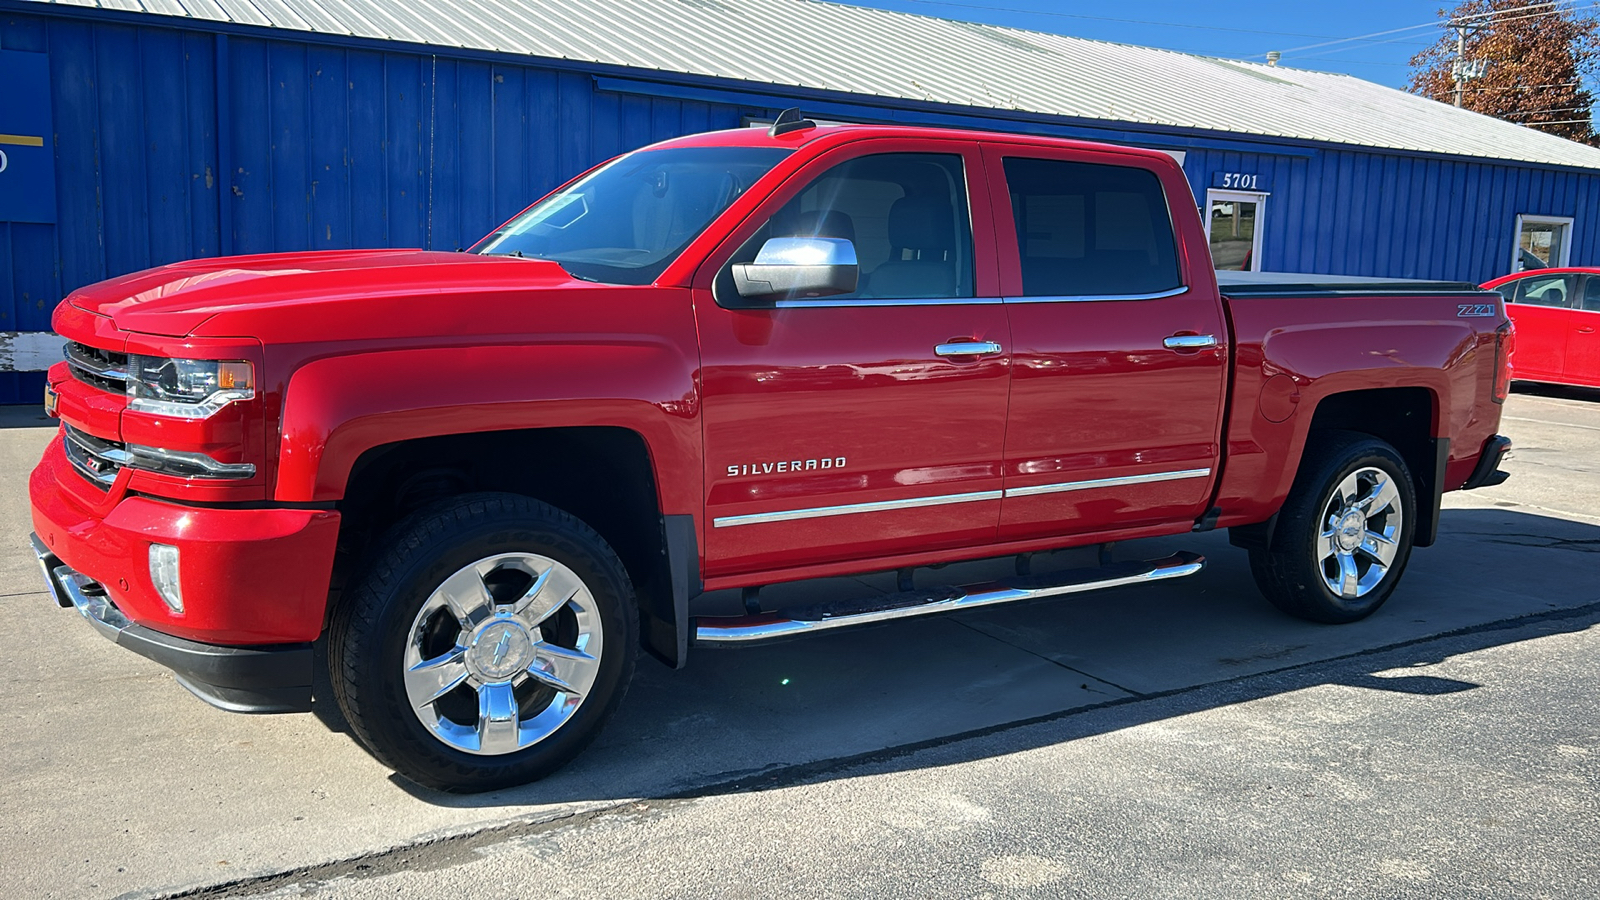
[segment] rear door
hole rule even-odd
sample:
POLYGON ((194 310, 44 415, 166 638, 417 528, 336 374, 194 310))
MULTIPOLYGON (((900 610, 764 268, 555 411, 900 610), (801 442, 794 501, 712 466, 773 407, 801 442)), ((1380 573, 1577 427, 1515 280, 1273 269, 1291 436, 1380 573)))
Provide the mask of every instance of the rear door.
POLYGON ((707 496, 706 574, 711 577, 992 542, 998 523, 1010 343, 1004 308, 997 296, 991 217, 977 143, 951 140, 866 141, 837 148, 805 166, 717 250, 696 276, 695 309, 702 347, 702 387, 707 496), (769 237, 825 236, 852 241, 860 262, 860 284, 855 293, 753 308, 739 305, 729 266, 752 260, 769 237))
POLYGON ((995 144, 984 147, 994 201, 1002 290, 1011 322, 1013 375, 1004 463, 1006 476, 1000 538, 1020 539, 1192 521, 1204 513, 1217 473, 1226 376, 1227 329, 1198 222, 1180 240, 1170 208, 1192 202, 1180 175, 1133 155, 995 144))
POLYGON ((1509 297, 1508 313, 1514 321, 1517 335, 1513 359, 1514 377, 1525 380, 1559 382, 1566 380, 1565 361, 1568 339, 1574 327, 1573 303, 1576 278, 1570 274, 1531 274, 1514 282, 1515 290, 1509 297))
POLYGON ((1572 322, 1565 349, 1563 375, 1566 382, 1590 386, 1600 386, 1600 274, 1578 275, 1575 307, 1569 314, 1572 322))

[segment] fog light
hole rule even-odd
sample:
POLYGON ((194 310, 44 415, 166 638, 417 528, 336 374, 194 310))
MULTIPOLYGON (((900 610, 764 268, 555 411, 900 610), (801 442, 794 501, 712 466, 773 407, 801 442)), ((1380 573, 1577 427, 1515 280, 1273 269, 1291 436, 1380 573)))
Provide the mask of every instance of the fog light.
POLYGON ((152 582, 163 600, 175 613, 182 613, 184 609, 179 572, 179 549, 175 546, 160 544, 151 544, 149 550, 149 568, 152 582))

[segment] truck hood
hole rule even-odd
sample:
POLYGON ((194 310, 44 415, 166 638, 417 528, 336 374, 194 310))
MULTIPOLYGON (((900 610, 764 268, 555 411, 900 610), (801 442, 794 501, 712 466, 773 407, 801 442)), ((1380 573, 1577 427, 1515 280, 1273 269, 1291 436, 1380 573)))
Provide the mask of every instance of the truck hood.
POLYGON ((574 279, 558 265, 548 261, 415 250, 365 250, 276 254, 192 260, 141 271, 84 287, 67 298, 70 304, 85 311, 110 318, 120 330, 184 338, 200 332, 215 335, 249 336, 264 318, 316 316, 324 327, 335 324, 324 316, 330 306, 341 307, 356 315, 363 301, 381 300, 386 312, 393 313, 407 301, 438 300, 441 294, 474 292, 499 287, 519 292, 555 288, 593 289, 600 286, 574 279))

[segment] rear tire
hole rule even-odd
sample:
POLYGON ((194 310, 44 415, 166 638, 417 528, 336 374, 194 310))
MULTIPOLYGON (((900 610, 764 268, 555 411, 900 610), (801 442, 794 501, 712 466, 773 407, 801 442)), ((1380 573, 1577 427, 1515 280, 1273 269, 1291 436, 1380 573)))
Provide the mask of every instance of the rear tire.
POLYGON ((1386 601, 1398 583, 1411 553, 1417 515, 1414 483, 1403 458, 1387 443, 1371 436, 1351 432, 1314 432, 1291 491, 1280 512, 1270 548, 1250 550, 1251 570, 1263 595, 1281 610, 1296 617, 1324 623, 1349 623, 1368 617, 1386 601))
POLYGON ((637 609, 627 572, 608 544, 582 521, 542 502, 509 493, 465 495, 421 510, 397 525, 335 612, 329 631, 329 657, 334 693, 358 740, 379 760, 410 781, 443 791, 478 792, 529 782, 554 772, 588 746, 618 705, 632 675, 637 653, 637 609))

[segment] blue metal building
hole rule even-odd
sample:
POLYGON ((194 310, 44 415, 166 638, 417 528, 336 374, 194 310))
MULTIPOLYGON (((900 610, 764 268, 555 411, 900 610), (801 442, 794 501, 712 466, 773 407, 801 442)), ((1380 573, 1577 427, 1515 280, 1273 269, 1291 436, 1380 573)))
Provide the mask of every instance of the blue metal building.
POLYGON ((107 277, 189 257, 393 245, 448 249, 469 245, 533 199, 597 161, 660 139, 767 119, 789 105, 826 120, 924 123, 1053 134, 1155 147, 1179 156, 1210 225, 1219 265, 1267 270, 1481 281, 1511 270, 1525 251, 1553 263, 1600 264, 1600 151, 1345 76, 1293 70, 800 0, 412 0, 43 0, 0 0, 0 402, 33 402, 41 389, 51 308, 72 289, 107 277))

